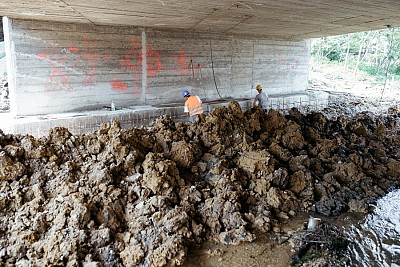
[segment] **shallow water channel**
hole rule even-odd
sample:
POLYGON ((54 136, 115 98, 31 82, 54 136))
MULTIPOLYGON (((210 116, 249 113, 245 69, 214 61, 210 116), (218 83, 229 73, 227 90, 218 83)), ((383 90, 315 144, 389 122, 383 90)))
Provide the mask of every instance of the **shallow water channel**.
POLYGON ((400 266, 400 190, 396 190, 391 192, 377 202, 373 213, 367 215, 363 220, 358 223, 345 227, 346 231, 350 237, 351 243, 347 252, 349 263, 344 266, 387 267, 396 267, 400 266))
MULTIPOLYGON (((337 217, 321 217, 323 221, 331 223, 340 227, 345 232, 350 243, 342 261, 339 266, 342 267, 400 267, 400 190, 396 190, 389 193, 375 204, 373 212, 367 215, 352 213, 343 214, 337 217)), ((200 248, 193 250, 189 250, 189 257, 184 267, 204 266, 202 267, 239 267, 243 266, 254 267, 260 266, 267 267, 289 267, 293 255, 293 251, 287 243, 279 245, 277 242, 267 238, 258 238, 255 242, 249 243, 244 243, 237 246, 233 246, 218 244, 210 242, 205 244, 200 248)), ((300 214, 291 220, 290 223, 284 226, 284 231, 299 230, 308 220, 308 215, 304 214, 300 214)))

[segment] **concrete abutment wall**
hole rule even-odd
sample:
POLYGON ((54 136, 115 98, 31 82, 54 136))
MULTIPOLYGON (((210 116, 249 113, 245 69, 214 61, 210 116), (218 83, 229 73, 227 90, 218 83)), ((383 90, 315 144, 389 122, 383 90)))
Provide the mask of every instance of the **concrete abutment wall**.
POLYGON ((224 36, 192 32, 164 31, 127 27, 98 26, 82 24, 68 24, 18 20, 7 20, 5 34, 10 63, 8 71, 12 71, 10 86, 15 101, 11 101, 11 110, 14 116, 34 115, 98 109, 104 106, 109 106, 112 101, 121 107, 140 105, 152 105, 177 102, 183 102, 181 92, 186 89, 206 100, 212 100, 221 98, 251 98, 255 96, 255 84, 262 83, 270 95, 279 95, 304 93, 307 87, 309 55, 309 41, 298 42, 278 41, 240 36, 224 36))

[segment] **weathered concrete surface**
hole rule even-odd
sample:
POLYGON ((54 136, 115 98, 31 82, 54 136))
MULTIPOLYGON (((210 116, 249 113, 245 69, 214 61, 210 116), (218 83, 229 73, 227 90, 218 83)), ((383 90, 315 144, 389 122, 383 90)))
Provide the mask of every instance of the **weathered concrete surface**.
MULTIPOLYGON (((184 113, 183 102, 151 106, 149 105, 124 107, 116 106, 117 111, 111 111, 109 106, 98 110, 79 112, 71 112, 32 116, 14 117, 9 113, 0 114, 0 123, 2 131, 7 134, 28 134, 38 138, 47 135, 50 129, 54 127, 67 127, 72 134, 85 134, 96 130, 102 123, 114 120, 118 120, 123 128, 138 127, 151 125, 157 117, 164 115, 168 116, 175 121, 188 121, 188 116, 184 113)), ((328 97, 319 97, 318 101, 311 98, 307 95, 299 94, 301 95, 277 96, 270 96, 270 104, 271 108, 285 112, 291 108, 296 107, 301 109, 314 110, 320 110, 328 106, 328 97)), ((227 100, 204 101, 202 105, 205 114, 209 114, 213 109, 226 106, 232 100, 226 99, 227 100)), ((253 99, 236 99, 244 112, 252 107, 253 99)), ((8 99, 3 104, 8 106, 8 99)))
POLYGON ((288 94, 305 92, 307 85, 309 50, 309 42, 270 41, 264 38, 253 38, 228 35, 202 34, 176 31, 172 32, 122 27, 97 26, 80 24, 69 24, 16 20, 7 20, 6 35, 6 47, 10 52, 8 57, 10 82, 11 107, 12 113, 16 116, 87 110, 99 108, 113 101, 119 106, 127 106, 148 104, 152 105, 157 104, 182 101, 181 92, 186 89, 206 100, 225 98, 253 98, 257 92, 253 89, 257 83, 261 83, 269 94, 288 94))
POLYGON ((156 0, 152 1, 134 0, 87 0, 83 2, 74 0, 31 1, 21 0, 1 0, 0 5, 0 15, 7 16, 11 18, 82 23, 98 25, 123 25, 180 30, 185 30, 223 34, 262 36, 271 39, 287 39, 296 40, 370 30, 381 29, 387 25, 400 26, 400 2, 392 0, 367 1, 361 0, 314 0, 310 1, 298 0, 263 1, 257 0, 234 1, 228 0, 204 0, 200 1, 188 0, 184 1, 172 0, 156 0))
MULTIPOLYGON (((90 133, 98 129, 102 123, 110 122, 114 120, 118 120, 123 128, 139 127, 152 125, 157 117, 164 115, 169 117, 175 121, 188 121, 188 117, 184 112, 183 103, 174 103, 169 105, 153 106, 147 105, 143 106, 123 107, 117 106, 115 111, 110 111, 110 107, 99 110, 83 112, 76 112, 62 113, 34 116, 27 116, 19 118, 13 118, 7 114, 1 114, 0 119, 1 130, 7 134, 28 134, 38 138, 47 135, 50 129, 56 127, 67 127, 72 134, 85 134, 90 133)), ((203 108, 206 114, 215 108, 227 105, 229 101, 214 101, 212 102, 203 102, 203 108)), ((248 99, 246 100, 238 101, 244 112, 251 107, 252 101, 248 99)))

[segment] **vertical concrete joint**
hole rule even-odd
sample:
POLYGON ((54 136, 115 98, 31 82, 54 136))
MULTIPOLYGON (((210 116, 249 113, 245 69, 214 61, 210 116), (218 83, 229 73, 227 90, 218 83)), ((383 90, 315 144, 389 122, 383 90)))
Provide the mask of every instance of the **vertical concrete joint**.
POLYGON ((4 42, 5 46, 6 62, 8 85, 10 104, 10 114, 14 117, 16 116, 17 112, 15 91, 16 81, 16 75, 17 69, 16 71, 15 52, 15 46, 12 40, 12 20, 6 17, 2 17, 3 24, 4 42))
POLYGON ((254 53, 255 47, 255 41, 253 37, 252 42, 252 67, 251 71, 252 69, 251 78, 251 87, 249 93, 250 91, 250 98, 251 98, 253 94, 252 93, 255 86, 254 83, 254 69, 255 63, 254 65, 255 57, 255 51, 254 53))

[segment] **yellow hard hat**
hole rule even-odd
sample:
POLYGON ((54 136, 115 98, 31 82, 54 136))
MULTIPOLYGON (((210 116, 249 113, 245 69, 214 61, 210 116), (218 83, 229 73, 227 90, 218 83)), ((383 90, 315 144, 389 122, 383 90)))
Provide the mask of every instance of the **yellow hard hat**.
POLYGON ((262 87, 259 83, 256 87, 257 90, 261 90, 262 88, 262 87))

